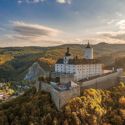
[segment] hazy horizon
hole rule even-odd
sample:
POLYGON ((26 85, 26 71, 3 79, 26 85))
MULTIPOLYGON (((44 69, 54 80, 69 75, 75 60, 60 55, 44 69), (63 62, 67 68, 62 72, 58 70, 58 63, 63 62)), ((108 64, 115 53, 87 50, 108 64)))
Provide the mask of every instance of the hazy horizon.
POLYGON ((89 39, 92 45, 100 42, 113 43, 120 44, 118 43, 125 44, 125 20, 124 15, 125 9, 124 7, 125 1, 123 0, 84 0, 31 0, 1 0, 0 3, 0 47, 29 46, 53 46, 65 44, 86 44, 89 39))

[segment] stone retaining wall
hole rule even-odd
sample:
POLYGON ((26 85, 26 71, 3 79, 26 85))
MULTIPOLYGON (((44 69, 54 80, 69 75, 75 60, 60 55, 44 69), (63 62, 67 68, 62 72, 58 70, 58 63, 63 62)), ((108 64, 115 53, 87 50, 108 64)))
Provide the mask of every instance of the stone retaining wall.
POLYGON ((80 96, 80 86, 77 86, 73 88, 70 90, 60 92, 62 91, 60 91, 54 90, 56 89, 51 89, 51 93, 52 99, 54 102, 58 110, 59 110, 66 104, 67 104, 68 101, 72 98, 80 96))
POLYGON ((107 89, 117 85, 119 82, 119 76, 120 76, 122 72, 116 72, 103 76, 101 76, 97 78, 90 80, 80 83, 79 84, 81 87, 81 89, 93 88, 102 89, 107 89))
POLYGON ((62 110, 61 109, 70 99, 75 97, 80 96, 80 92, 84 90, 84 89, 91 88, 103 89, 107 89, 117 85, 119 82, 119 77, 120 77, 122 72, 116 72, 103 76, 101 76, 97 78, 90 80, 80 83, 77 84, 80 84, 75 87, 70 89, 71 90, 59 91, 55 89, 50 85, 46 83, 42 82, 41 83, 40 85, 38 81, 36 84, 36 86, 37 90, 41 90, 43 91, 50 92, 52 99, 58 110, 62 110), (40 87, 41 89, 38 88, 40 87))

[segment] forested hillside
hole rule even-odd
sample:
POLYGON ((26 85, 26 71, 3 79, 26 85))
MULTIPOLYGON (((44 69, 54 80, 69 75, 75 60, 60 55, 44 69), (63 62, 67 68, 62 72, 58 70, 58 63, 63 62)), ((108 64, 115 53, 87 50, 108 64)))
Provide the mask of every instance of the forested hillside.
MULTIPOLYGON (((18 47, 0 48, 0 81, 19 81, 23 79, 26 74, 29 67, 37 60, 41 58, 41 62, 42 61, 45 63, 53 64, 57 59, 63 56, 65 52, 67 47, 70 47, 70 50, 73 55, 76 56, 76 55, 81 58, 82 57, 83 59, 85 45, 73 44, 67 45, 69 44, 65 45, 64 45, 52 47, 18 47)), ((98 43, 100 44, 93 45, 94 50, 94 54, 95 58, 99 58, 101 62, 107 65, 107 66, 111 66, 116 65, 115 60, 116 62, 116 59, 120 61, 120 64, 117 60, 117 65, 125 67, 124 60, 125 62, 125 44, 116 44, 98 43)))
POLYGON ((109 90, 93 89, 88 89, 84 91, 81 97, 77 97, 72 99, 73 100, 69 100, 68 104, 63 107, 62 112, 57 111, 54 105, 51 100, 49 93, 41 92, 36 92, 34 88, 29 90, 23 95, 15 99, 0 105, 0 125, 125 125, 125 84, 121 83, 120 85, 109 90))

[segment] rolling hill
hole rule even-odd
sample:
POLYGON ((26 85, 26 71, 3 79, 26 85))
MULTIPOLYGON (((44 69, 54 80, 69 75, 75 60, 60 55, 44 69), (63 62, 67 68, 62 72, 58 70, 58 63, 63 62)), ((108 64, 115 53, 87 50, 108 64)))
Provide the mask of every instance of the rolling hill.
MULTIPOLYGON (((32 65, 32 63, 41 58, 47 58, 48 61, 51 62, 51 60, 56 61, 58 58, 63 57, 67 47, 70 47, 70 50, 71 52, 74 56, 83 57, 84 49, 85 49, 85 45, 73 44, 65 44, 67 45, 63 45, 51 47, 14 47, 0 48, 0 81, 15 81, 22 80, 27 72, 28 68, 32 65)), ((100 59, 103 63, 109 66, 110 66, 114 65, 115 61, 119 59, 120 61, 122 58, 122 62, 124 62, 125 58, 125 44, 116 44, 98 43, 100 44, 92 45, 94 49, 94 55, 95 57, 100 59)), ((121 64, 120 62, 120 66, 123 64, 124 66, 124 63, 121 64)), ((119 63, 117 63, 118 64, 119 66, 119 63)))

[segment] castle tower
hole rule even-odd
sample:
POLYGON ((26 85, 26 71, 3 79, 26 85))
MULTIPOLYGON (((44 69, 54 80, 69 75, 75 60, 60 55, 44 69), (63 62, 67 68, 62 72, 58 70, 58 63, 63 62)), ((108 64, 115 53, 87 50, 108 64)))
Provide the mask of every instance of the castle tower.
POLYGON ((72 55, 70 53, 69 47, 67 47, 67 50, 63 59, 64 67, 64 72, 67 73, 68 72, 66 66, 67 68, 67 65, 70 59, 73 59, 72 55))
POLYGON ((70 53, 69 48, 70 47, 68 47, 64 57, 64 63, 68 63, 69 59, 72 59, 73 58, 70 53))
POLYGON ((71 55, 69 51, 69 47, 67 47, 67 53, 66 51, 65 56, 67 56, 67 57, 71 56, 71 55))
POLYGON ((93 48, 90 46, 89 41, 85 49, 85 59, 93 59, 93 48))

